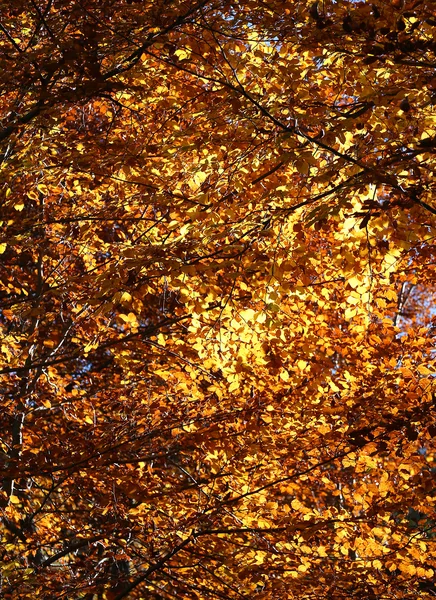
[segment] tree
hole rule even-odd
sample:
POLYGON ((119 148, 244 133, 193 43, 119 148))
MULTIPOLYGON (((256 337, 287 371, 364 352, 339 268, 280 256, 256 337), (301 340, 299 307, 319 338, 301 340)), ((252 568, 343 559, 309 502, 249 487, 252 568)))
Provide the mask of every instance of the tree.
POLYGON ((187 1, 158 2, 62 0, 17 0, 2 7, 0 57, 2 70, 1 123, 1 387, 4 400, 1 422, 2 595, 6 598, 222 598, 383 599, 435 597, 434 387, 435 207, 433 203, 436 137, 435 17, 432 1, 393 2, 187 1))

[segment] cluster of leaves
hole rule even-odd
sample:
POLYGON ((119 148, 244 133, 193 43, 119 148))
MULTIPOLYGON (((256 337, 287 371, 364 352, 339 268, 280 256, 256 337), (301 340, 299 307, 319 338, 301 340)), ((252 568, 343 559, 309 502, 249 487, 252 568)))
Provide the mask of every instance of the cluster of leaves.
POLYGON ((0 390, 3 398, 0 419, 0 587, 2 598, 134 599, 397 599, 432 598, 435 594, 435 376, 434 331, 436 207, 433 203, 436 167, 436 20, 432 0, 359 1, 231 0, 16 0, 1 7, 0 246, 0 390))

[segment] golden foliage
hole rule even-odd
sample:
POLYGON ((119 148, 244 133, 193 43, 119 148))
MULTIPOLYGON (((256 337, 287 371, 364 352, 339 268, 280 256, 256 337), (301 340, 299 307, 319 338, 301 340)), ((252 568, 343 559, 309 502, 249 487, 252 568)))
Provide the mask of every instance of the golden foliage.
POLYGON ((434 352, 436 119, 435 19, 433 2, 333 2, 176 0, 172 2, 41 0, 16 0, 2 8, 0 39, 1 94, 0 385, 3 397, 0 440, 1 588, 4 598, 120 598, 399 599, 432 598, 435 593, 435 356, 434 352))

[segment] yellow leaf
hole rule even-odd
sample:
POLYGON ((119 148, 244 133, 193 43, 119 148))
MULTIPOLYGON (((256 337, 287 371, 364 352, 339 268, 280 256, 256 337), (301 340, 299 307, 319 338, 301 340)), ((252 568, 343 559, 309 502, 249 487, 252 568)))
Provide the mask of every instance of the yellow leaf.
POLYGON ((348 456, 343 459, 342 463, 345 469, 346 468, 350 466, 354 466, 356 463, 356 454, 354 453, 350 453, 348 456))
POLYGON ((427 367, 423 365, 419 365, 417 369, 420 374, 424 375, 428 375, 432 373, 427 367))
POLYGON ((207 174, 201 171, 199 171, 194 175, 193 180, 199 187, 206 179, 207 177, 207 174))
POLYGON ((93 419, 90 416, 86 416, 84 420, 85 420, 86 423, 93 425, 94 423, 93 419))
POLYGON ((85 354, 90 352, 93 349, 97 347, 97 343, 96 345, 95 342, 89 342, 84 348, 84 350, 83 350, 85 354))
POLYGON ((416 569, 414 565, 406 563, 401 563, 399 566, 399 570, 403 573, 405 573, 412 576, 415 575, 416 571, 416 569))
POLYGON ((119 302, 124 304, 125 303, 129 304, 132 300, 132 298, 131 294, 125 291, 124 292, 122 292, 119 302))
POLYGON ((255 555, 255 560, 256 564, 262 564, 265 560, 266 555, 267 557, 267 553, 263 551, 257 551, 255 555))
POLYGON ((229 392, 232 392, 237 390, 238 388, 239 390, 240 385, 238 380, 234 380, 229 387, 229 392))
POLYGON ((136 326, 138 325, 137 319, 135 314, 131 312, 127 315, 123 314, 119 314, 120 319, 121 319, 125 322, 135 327, 136 326))
POLYGON ((193 225, 189 223, 185 223, 180 229, 180 235, 183 236, 193 227, 193 225))
POLYGON ((397 301, 398 297, 397 298, 397 293, 393 290, 387 290, 384 295, 388 300, 397 301))
POLYGON ((362 282, 358 279, 359 278, 355 276, 348 279, 348 284, 353 288, 357 288, 361 283, 362 282))
POLYGON ((184 49, 179 49, 174 52, 174 55, 181 61, 188 58, 190 54, 189 52, 184 49))
POLYGON ((247 310, 243 310, 239 313, 241 317, 241 318, 248 322, 253 322, 251 321, 255 320, 255 311, 252 309, 245 309, 247 310))
POLYGON ((188 532, 179 530, 179 531, 176 532, 177 536, 184 540, 188 539, 190 537, 190 533, 188 532))
POLYGON ((21 502, 19 498, 15 495, 11 495, 9 498, 10 502, 13 504, 19 504, 21 502))
POLYGON ((20 212, 24 209, 25 205, 23 202, 21 202, 14 205, 14 209, 20 212))
POLYGON ((357 296, 357 298, 353 295, 349 295, 346 300, 347 303, 355 305, 359 303, 360 300, 357 296))
POLYGON ((351 307, 346 309, 344 314, 346 319, 350 319, 356 315, 357 313, 357 309, 353 307, 351 307))
POLYGON ((297 570, 300 572, 305 572, 309 569, 308 565, 304 565, 302 564, 298 566, 297 570))
POLYGON ((284 370, 282 370, 280 374, 280 378, 284 381, 288 381, 289 379, 289 375, 288 371, 284 370))
POLYGON ((5 243, 0 243, 0 254, 3 254, 5 251, 7 247, 7 244, 5 243))
POLYGON ((323 424, 322 424, 318 427, 318 431, 323 435, 329 433, 331 429, 330 426, 323 424))
POLYGON ((329 381, 328 383, 330 388, 331 388, 333 392, 339 392, 341 391, 339 387, 332 381, 329 381))

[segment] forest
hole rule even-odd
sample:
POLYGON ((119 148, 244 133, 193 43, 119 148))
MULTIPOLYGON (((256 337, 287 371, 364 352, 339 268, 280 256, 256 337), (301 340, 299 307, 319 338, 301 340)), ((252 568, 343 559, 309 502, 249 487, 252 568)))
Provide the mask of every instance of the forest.
POLYGON ((6 600, 430 600, 436 597, 436 217, 436 10, 433 0, 2 0, 0 8, 0 597, 6 600))

